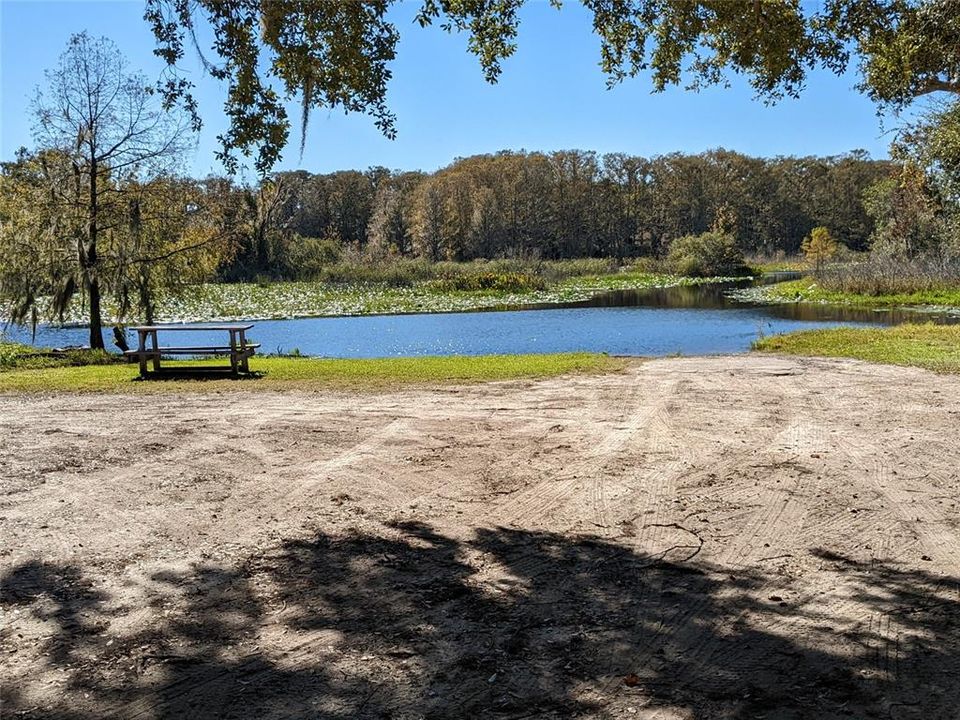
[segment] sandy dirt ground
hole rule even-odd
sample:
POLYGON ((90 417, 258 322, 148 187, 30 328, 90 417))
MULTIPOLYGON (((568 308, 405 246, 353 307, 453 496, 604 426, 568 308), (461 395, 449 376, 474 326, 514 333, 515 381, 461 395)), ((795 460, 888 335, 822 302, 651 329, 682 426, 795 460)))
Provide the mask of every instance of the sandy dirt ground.
POLYGON ((158 397, 0 397, 0 590, 3 616, 0 655, 4 718, 705 718, 958 718, 960 703, 960 377, 846 361, 740 356, 635 362, 624 373, 370 394, 236 393, 158 397))

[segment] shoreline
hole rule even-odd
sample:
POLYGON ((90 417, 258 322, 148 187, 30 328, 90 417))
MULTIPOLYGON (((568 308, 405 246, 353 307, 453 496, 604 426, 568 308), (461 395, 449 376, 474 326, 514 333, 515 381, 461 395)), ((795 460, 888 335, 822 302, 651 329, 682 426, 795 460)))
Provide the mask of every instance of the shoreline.
MULTIPOLYGON (((157 324, 179 325, 184 324, 245 322, 277 322, 302 320, 374 317, 463 314, 508 312, 532 312, 542 310, 577 308, 613 292, 654 290, 696 285, 742 281, 746 278, 709 278, 701 282, 654 285, 597 290, 589 294, 553 301, 506 302, 482 303, 447 309, 404 309, 325 313, 313 314, 309 313, 288 315, 278 314, 255 314, 202 316, 156 320, 157 324)), ((729 290, 728 298, 744 306, 806 305, 831 307, 879 312, 898 311, 916 313, 920 315, 941 315, 952 318, 960 316, 960 306, 928 304, 892 304, 805 298, 787 298, 766 292, 771 285, 759 286, 729 290)), ((78 319, 61 323, 41 322, 36 327, 55 329, 83 329, 87 324, 78 319)), ((8 327, 9 321, 0 317, 0 327, 8 327)), ((101 325, 103 331, 111 330, 116 324, 101 325)), ((124 327, 139 324, 140 320, 123 323, 124 327)), ((5 336, 0 329, 0 339, 5 336)))

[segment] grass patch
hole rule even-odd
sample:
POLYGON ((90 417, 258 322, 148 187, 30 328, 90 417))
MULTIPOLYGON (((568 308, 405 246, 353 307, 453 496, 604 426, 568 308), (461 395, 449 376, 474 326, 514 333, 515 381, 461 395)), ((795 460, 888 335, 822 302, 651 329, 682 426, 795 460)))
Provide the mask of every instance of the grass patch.
POLYGON ((815 356, 854 358, 878 363, 920 367, 939 372, 960 373, 960 325, 939 325, 927 324, 908 324, 879 328, 840 328, 804 331, 767 337, 755 342, 752 349, 762 352, 815 356))
POLYGON ((824 289, 813 279, 800 279, 749 289, 756 299, 777 302, 814 302, 832 304, 841 304, 865 307, 932 306, 960 307, 960 288, 933 289, 887 294, 866 294, 824 289))
POLYGON ((62 352, 16 343, 0 341, 0 373, 11 370, 93 365, 102 365, 123 362, 122 358, 100 350, 71 350, 62 352))
MULTIPOLYGON (((566 374, 611 372, 622 368, 625 361, 600 354, 586 353, 555 354, 409 357, 373 359, 333 359, 256 357, 250 360, 251 370, 262 375, 258 378, 139 381, 137 365, 121 364, 75 367, 54 367, 0 372, 0 393, 83 392, 126 392, 135 393, 214 392, 229 390, 378 390, 404 386, 452 383, 468 383, 525 378, 540 378, 566 374)), ((164 362, 165 367, 224 363, 221 359, 195 362, 164 362)))
POLYGON ((757 253, 745 255, 745 262, 753 271, 757 275, 776 272, 806 272, 810 270, 810 265, 804 256, 800 254, 794 255, 787 255, 782 253, 770 254, 757 253))

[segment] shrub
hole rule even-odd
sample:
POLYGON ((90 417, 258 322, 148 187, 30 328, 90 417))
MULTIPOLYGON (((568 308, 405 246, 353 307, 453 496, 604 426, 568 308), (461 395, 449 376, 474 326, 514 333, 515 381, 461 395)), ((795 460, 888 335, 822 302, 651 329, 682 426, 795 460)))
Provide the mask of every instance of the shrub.
POLYGON ((332 283, 351 284, 355 283, 384 284, 394 287, 408 287, 421 280, 430 279, 433 274, 430 262, 424 260, 402 259, 389 259, 377 262, 355 257, 348 257, 332 265, 325 266, 314 279, 332 283))
POLYGON ((542 277, 526 273, 512 272, 486 272, 477 274, 461 274, 438 280, 434 285, 435 289, 442 291, 476 291, 491 290, 507 292, 518 292, 543 289, 546 285, 545 281, 542 277))
POLYGON ((326 266, 337 263, 341 259, 342 250, 336 239, 326 238, 303 237, 295 234, 288 242, 285 261, 289 268, 289 274, 292 278, 302 280, 314 279, 320 275, 326 266))
POLYGON ((750 274, 750 269, 746 266, 744 257, 732 235, 723 232, 711 231, 700 235, 680 237, 671 243, 667 259, 667 266, 672 272, 682 275, 696 277, 731 276, 750 274))
POLYGON ((542 273, 556 279, 564 279, 570 277, 595 276, 615 273, 618 269, 616 261, 612 259, 586 258, 577 259, 559 260, 546 263, 542 263, 542 273))
POLYGON ((124 362, 124 358, 101 350, 78 349, 62 350, 54 350, 34 347, 0 340, 0 371, 20 369, 68 366, 97 365, 124 362))

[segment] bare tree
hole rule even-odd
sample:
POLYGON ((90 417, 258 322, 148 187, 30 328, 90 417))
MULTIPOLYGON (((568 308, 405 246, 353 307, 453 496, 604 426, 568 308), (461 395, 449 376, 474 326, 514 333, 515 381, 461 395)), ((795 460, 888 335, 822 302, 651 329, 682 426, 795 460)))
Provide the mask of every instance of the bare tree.
POLYGON ((72 226, 79 277, 89 302, 90 347, 103 349, 101 297, 105 261, 109 261, 100 245, 104 235, 129 223, 125 188, 135 180, 140 193, 144 182, 174 170, 194 142, 195 128, 188 114, 175 105, 165 103, 143 75, 129 72, 125 58, 108 38, 93 39, 84 32, 73 36, 55 69, 46 71, 46 86, 38 88, 33 107, 36 117, 33 137, 40 148, 54 151, 66 161, 57 164, 49 176, 49 192, 57 200, 60 227, 72 226))

